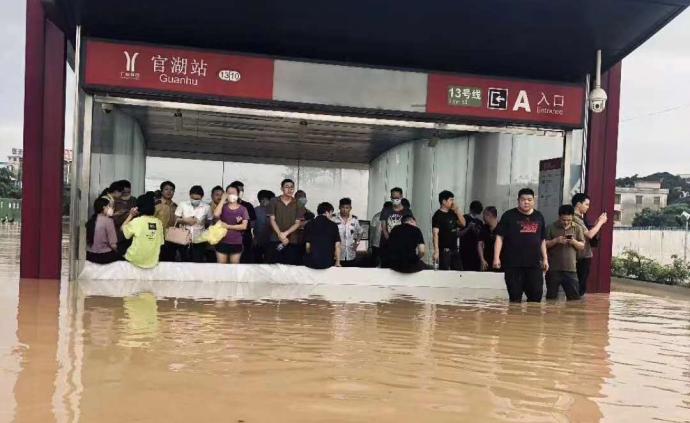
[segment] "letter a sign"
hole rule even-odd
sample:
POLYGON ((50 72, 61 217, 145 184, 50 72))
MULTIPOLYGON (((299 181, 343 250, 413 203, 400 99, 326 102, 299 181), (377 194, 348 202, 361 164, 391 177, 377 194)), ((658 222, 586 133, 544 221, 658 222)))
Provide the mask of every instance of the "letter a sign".
POLYGON ((531 109, 528 96, 526 91, 524 90, 520 90, 513 108, 513 111, 518 111, 523 108, 526 112, 530 113, 531 109))

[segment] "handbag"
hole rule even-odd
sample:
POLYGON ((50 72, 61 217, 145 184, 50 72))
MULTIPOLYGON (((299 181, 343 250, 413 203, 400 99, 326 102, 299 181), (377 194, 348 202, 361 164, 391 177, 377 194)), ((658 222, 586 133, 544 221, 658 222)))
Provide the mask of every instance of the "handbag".
POLYGON ((188 229, 176 226, 167 229, 165 236, 165 241, 175 244, 185 246, 189 245, 192 241, 192 237, 191 233, 188 229))

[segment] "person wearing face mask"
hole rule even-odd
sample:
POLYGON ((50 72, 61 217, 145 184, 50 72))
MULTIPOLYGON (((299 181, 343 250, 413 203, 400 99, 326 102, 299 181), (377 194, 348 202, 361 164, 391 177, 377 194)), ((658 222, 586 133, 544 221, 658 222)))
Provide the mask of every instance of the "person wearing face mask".
MULTIPOLYGON (((208 226, 215 224, 219 220, 214 216, 214 212, 220 202, 222 197, 225 192, 223 188, 219 185, 212 188, 211 195, 211 200, 209 204, 210 208, 210 220, 207 221, 208 226)), ((207 244, 205 254, 205 258, 206 262, 211 263, 216 263, 216 251, 214 245, 207 244)))
POLYGON ((242 232, 248 228, 249 215, 247 209, 239 203, 239 192, 236 187, 230 185, 226 189, 226 193, 222 196, 221 201, 214 212, 214 216, 219 219, 222 224, 227 230, 227 234, 216 247, 217 259, 217 263, 224 263, 239 264, 241 258, 243 247, 242 232))
POLYGON ((340 267, 340 252, 341 238, 338 226, 333 220, 334 207, 329 203, 325 202, 318 205, 317 210, 318 215, 306 224, 304 229, 305 251, 304 262, 305 266, 315 269, 326 269, 333 266, 340 267))
POLYGON ((207 225, 207 222, 213 218, 210 206, 202 201, 204 194, 203 188, 197 185, 192 187, 189 192, 190 200, 180 202, 175 211, 175 215, 177 218, 177 224, 181 224, 191 233, 192 239, 192 244, 185 246, 178 246, 182 261, 201 263, 205 261, 205 254, 208 244, 200 241, 201 236, 207 225))
POLYGON ((389 208, 385 208, 381 211, 380 220, 382 236, 380 241, 381 257, 381 267, 389 267, 388 255, 387 251, 389 246, 389 239, 391 231, 402 223, 403 218, 413 215, 412 211, 403 205, 403 192, 402 188, 396 187, 390 190, 390 195, 392 206, 389 208))
POLYGON ((229 185, 236 188, 239 194, 239 204, 247 209, 249 217, 249 227, 242 233, 243 237, 243 251, 240 263, 255 263, 252 245, 253 245, 253 230, 256 220, 256 213, 254 207, 250 202, 243 200, 244 190, 244 184, 240 181, 234 181, 229 185))
POLYGON ((101 197, 95 200, 94 205, 94 213, 86 224, 87 252, 87 260, 94 263, 103 264, 111 263, 120 260, 121 256, 117 251, 117 235, 114 223, 112 217, 113 213, 113 209, 110 205, 110 201, 106 198, 101 197))
POLYGON ((470 203, 470 213, 464 215, 466 226, 460 232, 460 253, 463 270, 468 271, 473 271, 477 272, 481 270, 481 258, 478 254, 479 235, 484 224, 482 218, 483 206, 481 202, 475 200, 470 203))
POLYGON ((270 221, 268 215, 270 207, 270 203, 275 196, 273 192, 266 190, 260 190, 258 193, 257 198, 259 202, 259 206, 255 208, 256 219, 254 227, 254 237, 253 241, 254 257, 256 263, 265 263, 267 259, 267 246, 270 241, 271 231, 270 221))

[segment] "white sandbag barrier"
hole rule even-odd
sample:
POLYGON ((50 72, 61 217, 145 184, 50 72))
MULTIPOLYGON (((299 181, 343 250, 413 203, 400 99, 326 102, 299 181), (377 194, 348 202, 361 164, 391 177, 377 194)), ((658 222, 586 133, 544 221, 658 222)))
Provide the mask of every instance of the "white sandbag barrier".
POLYGON ((182 298, 228 300, 293 300, 309 298, 321 298, 328 301, 341 302, 379 302, 408 297, 427 302, 440 303, 449 303, 506 297, 503 273, 489 273, 440 271, 427 270, 414 274, 402 274, 388 269, 370 268, 332 268, 324 270, 314 270, 302 266, 242 264, 238 265, 182 263, 160 263, 155 269, 139 269, 126 262, 118 262, 106 265, 87 263, 77 283, 82 294, 88 296, 103 296, 122 297, 148 291, 160 298, 182 298))

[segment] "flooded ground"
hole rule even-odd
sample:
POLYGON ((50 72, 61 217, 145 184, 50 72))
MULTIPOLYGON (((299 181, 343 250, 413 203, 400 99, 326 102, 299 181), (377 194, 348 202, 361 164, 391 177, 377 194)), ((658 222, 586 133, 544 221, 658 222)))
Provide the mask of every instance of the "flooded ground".
POLYGON ((346 302, 339 293, 330 298, 328 289, 319 289, 320 295, 288 300, 157 298, 145 292, 124 297, 86 295, 78 283, 18 280, 16 232, 0 227, 0 421, 35 422, 357 422, 626 421, 690 421, 690 301, 619 292, 609 295, 590 295, 585 302, 511 306, 503 299, 481 301, 455 298, 451 289, 444 301, 421 300, 413 295, 398 296, 387 302, 366 302, 372 287, 354 287, 346 302))

